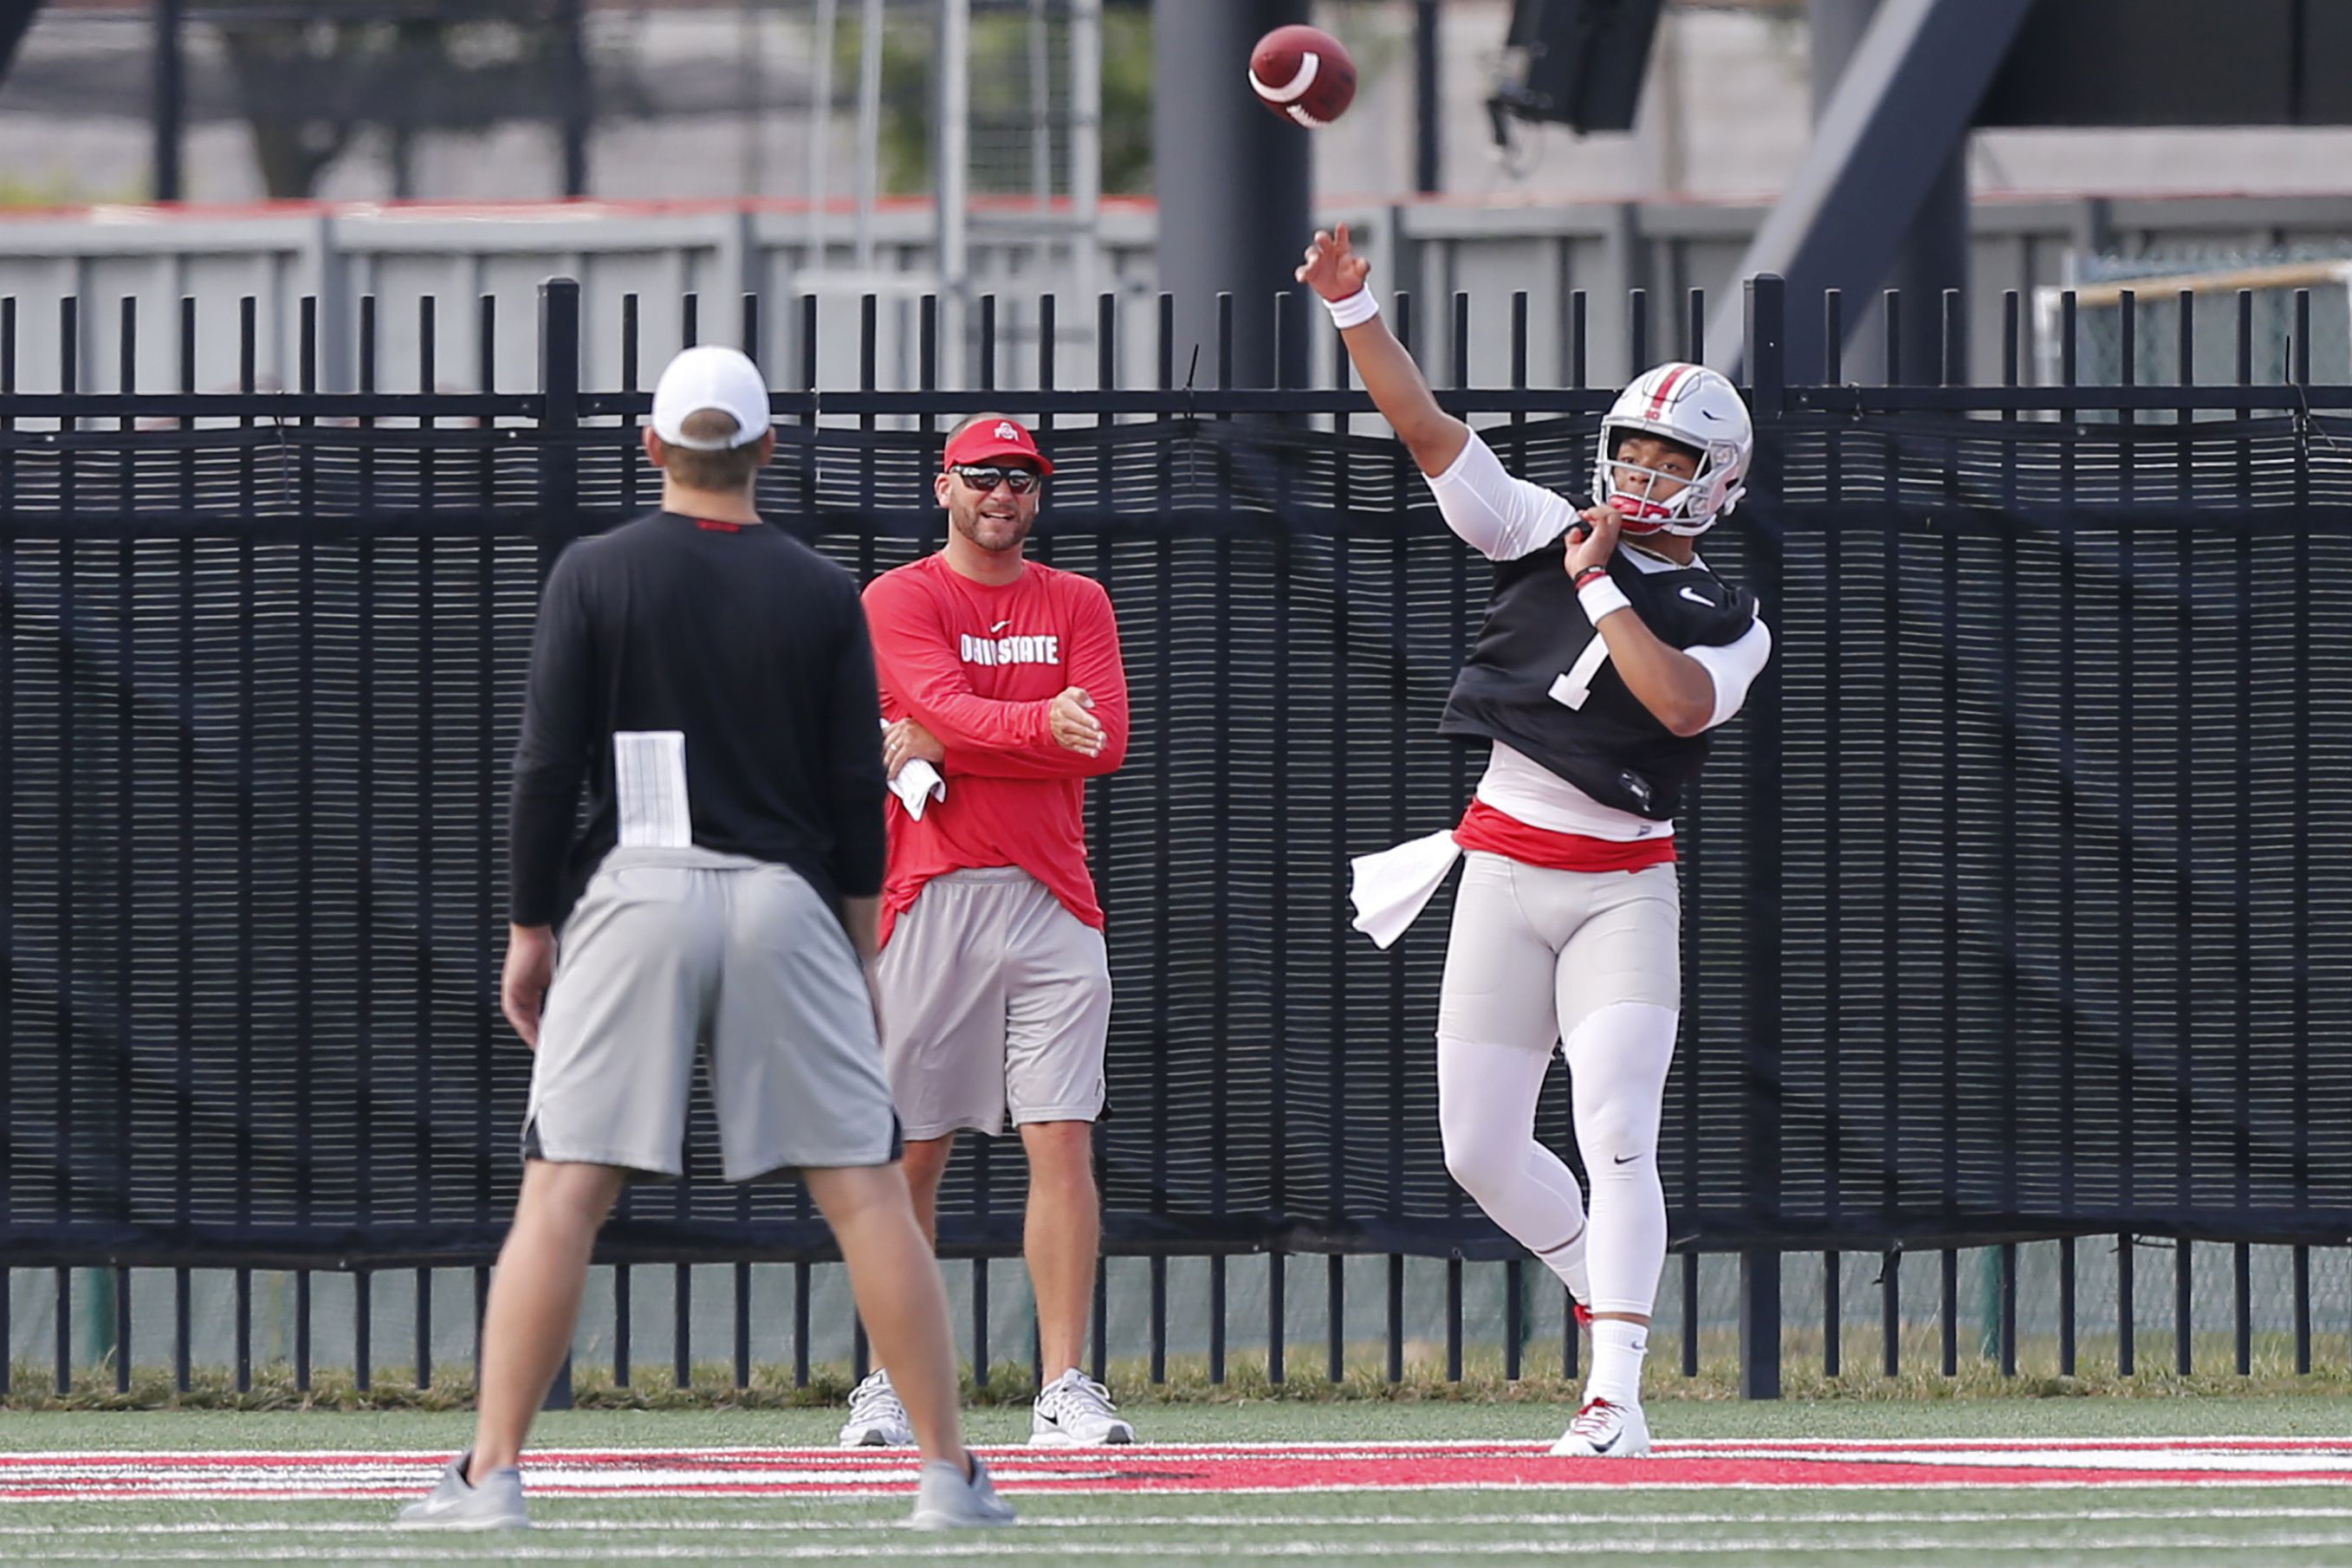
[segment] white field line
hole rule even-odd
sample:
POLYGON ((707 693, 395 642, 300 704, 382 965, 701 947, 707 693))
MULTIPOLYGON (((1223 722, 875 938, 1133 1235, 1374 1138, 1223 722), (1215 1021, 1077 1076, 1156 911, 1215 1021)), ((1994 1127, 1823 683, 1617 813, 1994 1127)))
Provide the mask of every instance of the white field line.
MULTIPOLYGON (((1201 1496, 1270 1496, 1339 1493, 1484 1491, 1504 1493, 1543 1492, 1643 1492, 1729 1491, 1946 1492, 2111 1490, 2144 1483, 2066 1479, 2029 1472, 2020 1479, 1997 1481, 1922 1481, 1822 1483, 1742 1480, 1671 1481, 1630 1480, 1326 1484, 1281 1487, 1232 1487, 1193 1494, 1201 1496)), ((2219 1474, 2211 1479, 2185 1481, 2171 1478, 2144 1485, 2168 1490, 2221 1488, 2236 1490, 2325 1488, 2340 1491, 2343 1484, 2331 1479, 2253 1479, 2219 1474)), ((1025 1495, 1031 1498, 1090 1495, 1087 1489, 1059 1488, 1025 1495)), ((1122 1495, 1138 1495, 1139 1489, 1103 1489, 1122 1495)), ((1017 1489, 1006 1489, 1011 1496, 1022 1497, 1017 1489)), ((903 1494, 873 1493, 877 1497, 903 1494)))
MULTIPOLYGON (((2142 1483, 2067 1479, 2028 1471, 2019 1479, 1998 1481, 1804 1482, 1727 1480, 1680 1481, 1643 1480, 1377 1482, 1218 1488, 1191 1493, 1202 1497, 1282 1497, 1476 1492, 1500 1494, 1742 1492, 1980 1493, 1990 1491, 2069 1492, 2112 1490, 2142 1483)), ((364 1493, 320 1492, 306 1496, 278 1492, 241 1495, 215 1491, 152 1492, 94 1498, 75 1494, 0 1497, 0 1510, 23 1507, 184 1504, 271 1506, 290 1502, 396 1503, 420 1494, 422 1488, 396 1492, 379 1488, 364 1493)), ((624 1493, 539 1489, 531 1495, 571 1501, 665 1500, 805 1506, 835 1502, 903 1502, 913 1496, 909 1486, 829 1489, 822 1492, 714 1494, 705 1487, 624 1493)), ((2343 1482, 2323 1478, 2274 1479, 2218 1475, 2206 1479, 2145 1483, 2147 1489, 2262 1490, 2327 1489, 2340 1493, 2343 1482)), ((1129 1485, 1068 1485, 1027 1493, 1013 1486, 1004 1489, 1015 1500, 1148 1495, 1150 1489, 1129 1485)))
MULTIPOLYGON (((1830 1437, 1657 1439, 1656 1451, 1710 1457, 1870 1447, 1923 1451, 1944 1449, 2032 1452, 2066 1448, 2194 1450, 2229 1445, 2271 1445, 2282 1449, 2352 1453, 2352 1433, 2306 1436, 2267 1434, 2033 1437, 1830 1437)), ((104 1448, 59 1450, 0 1448, 0 1471, 28 1461, 125 1463, 143 1458, 183 1460, 192 1457, 227 1461, 365 1460, 398 1464, 454 1453, 455 1446, 413 1447, 213 1449, 104 1448)), ((1486 1451, 1549 1448, 1552 1437, 1150 1443, 1104 1452, 1110 1457, 1316 1452, 1349 1456, 1400 1451, 1486 1451)), ((604 1445, 534 1447, 530 1457, 550 1464, 628 1454, 760 1459, 828 1458, 847 1467, 888 1460, 873 1449, 845 1449, 831 1445, 729 1445, 674 1446, 632 1440, 604 1445)), ((985 1457, 1040 1454, 1024 1444, 974 1445, 985 1457)))
POLYGON ((2352 1472, 2352 1454, 2307 1450, 2273 1452, 2192 1450, 2124 1450, 2073 1449, 2032 1453, 2011 1450, 1947 1449, 1801 1454, 1773 1450, 1727 1451, 1705 1455, 1708 1460, 1798 1461, 1865 1468, 1875 1465, 1969 1466, 1987 1468, 2026 1470, 2196 1471, 2213 1474, 2293 1469, 2317 1475, 2352 1472))
MULTIPOLYGON (((1963 1537, 1913 1535, 1855 1542, 1797 1534, 1679 1542, 1647 1538, 1581 1540, 1573 1544, 1578 1555, 1604 1552, 1633 1556, 1712 1556, 1758 1553, 1890 1556, 1909 1552, 1944 1551, 1989 1555, 2202 1551, 2302 1550, 2352 1546, 2352 1528, 2335 1531, 2249 1537, 2235 1535, 2168 1535, 2163 1538, 2093 1536, 2059 1542, 1985 1542, 1963 1537)), ((585 1550, 571 1545, 531 1545, 510 1538, 415 1541, 414 1546, 447 1549, 407 1554, 441 1560, 628 1562, 680 1559, 738 1561, 1034 1559, 1039 1546, 1017 1527, 983 1541, 938 1542, 909 1536, 870 1546, 824 1544, 729 1548, 658 1544, 585 1550)), ((1287 1541, 1252 1543, 1251 1558, 1560 1557, 1565 1545, 1557 1538, 1469 1542, 1449 1536, 1409 1541, 1359 1542, 1287 1541)), ((1088 1558, 1152 1559, 1223 1554, 1215 1545, 1161 1542, 1090 1542, 1084 1548, 1088 1558)), ((251 1550, 237 1553, 245 1562, 384 1562, 381 1544, 367 1547, 251 1550)), ((147 1552, 112 1550, 44 1552, 38 1561, 215 1563, 222 1554, 193 1551, 147 1552)))
MULTIPOLYGON (((26 1492, 99 1493, 109 1488, 133 1487, 152 1497, 348 1496, 429 1484, 439 1468, 243 1468, 225 1469, 105 1466, 0 1474, 0 1500, 23 1500, 26 1492)), ((1882 1468, 1936 1470, 1965 1467, 2014 1477, 2016 1485, 2040 1485, 2079 1472, 2096 1471, 2109 1477, 2147 1474, 2155 1484, 2201 1484, 2256 1474, 2317 1485, 2352 1473, 2352 1457, 2290 1459, 2245 1455, 2197 1456, 2189 1463, 2158 1463, 2144 1456, 2071 1456, 2060 1458, 1960 1456, 1941 1462, 1898 1455, 1865 1458, 1818 1456, 1805 1461, 1864 1479, 1882 1468)), ((793 1488, 828 1492, 867 1491, 915 1485, 918 1470, 910 1466, 848 1470, 611 1468, 525 1468, 526 1489, 542 1497, 744 1495, 735 1489, 768 1489, 782 1497, 793 1488)), ((1132 1468, 1103 1463, 1085 1467, 1066 1462, 1048 1468, 998 1467, 998 1480, 1016 1490, 1108 1485, 1144 1490, 1132 1468)), ((1671 1484, 1672 1470, 1646 1468, 1622 1485, 1671 1484)), ((1772 1486, 1868 1484, 1866 1480, 1801 1482, 1780 1476, 1759 1476, 1755 1482, 1772 1486)), ((1193 1487, 1196 1490, 1252 1490, 1255 1487, 1193 1487)), ((1971 1476, 1965 1484, 1998 1485, 1971 1476)))
MULTIPOLYGON (((2346 1521, 2343 1507, 2197 1507, 2084 1510, 2056 1505, 2048 1512, 1971 1511, 1820 1510, 1782 1514, 1747 1512, 1518 1512, 1448 1516, 1437 1521, 1425 1514, 1298 1514, 1133 1516, 1104 1514, 1023 1516, 1021 1529, 1074 1531, 1128 1529, 1264 1530, 1274 1529, 1393 1529, 1443 1524, 1447 1528, 1688 1527, 1719 1525, 1865 1526, 1950 1524, 2024 1528, 2054 1522, 2147 1523, 2218 1521, 2346 1521)), ((24 1538, 318 1535, 411 1536, 387 1520, 373 1521, 205 1521, 0 1526, 0 1539, 24 1538)), ((673 1534, 863 1533, 895 1523, 894 1520, 587 1520, 568 1518, 536 1522, 535 1532, 673 1534)))

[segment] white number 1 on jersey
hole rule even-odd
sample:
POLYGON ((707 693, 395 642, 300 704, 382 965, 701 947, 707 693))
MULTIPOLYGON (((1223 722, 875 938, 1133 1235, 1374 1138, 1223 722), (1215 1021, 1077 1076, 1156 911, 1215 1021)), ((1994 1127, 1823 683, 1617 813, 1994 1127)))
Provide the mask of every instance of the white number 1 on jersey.
POLYGON ((1611 654, 1606 641, 1597 630, 1571 668, 1556 679, 1549 692, 1549 697, 1572 710, 1580 710, 1591 694, 1592 684, 1611 654))

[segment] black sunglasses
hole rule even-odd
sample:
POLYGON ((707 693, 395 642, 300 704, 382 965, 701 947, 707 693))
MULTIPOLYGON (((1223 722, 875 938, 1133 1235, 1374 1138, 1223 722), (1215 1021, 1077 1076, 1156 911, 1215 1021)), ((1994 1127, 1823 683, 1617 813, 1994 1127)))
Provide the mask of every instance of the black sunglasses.
POLYGON ((1033 469, 1008 466, 957 466, 951 471, 967 488, 977 493, 985 494, 992 491, 1001 484, 1007 485, 1014 495, 1024 495, 1043 485, 1044 476, 1033 469))

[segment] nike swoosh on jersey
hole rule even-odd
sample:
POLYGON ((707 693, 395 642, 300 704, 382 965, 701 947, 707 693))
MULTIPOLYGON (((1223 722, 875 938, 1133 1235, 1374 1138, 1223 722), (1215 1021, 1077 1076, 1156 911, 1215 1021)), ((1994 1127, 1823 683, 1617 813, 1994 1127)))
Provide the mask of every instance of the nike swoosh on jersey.
POLYGON ((991 631, 992 636, 1001 635, 1013 624, 1009 618, 992 625, 991 631))
POLYGON ((1716 602, 1689 586, 1685 585, 1680 589, 1680 595, 1687 599, 1710 608, 1718 607, 1716 602))

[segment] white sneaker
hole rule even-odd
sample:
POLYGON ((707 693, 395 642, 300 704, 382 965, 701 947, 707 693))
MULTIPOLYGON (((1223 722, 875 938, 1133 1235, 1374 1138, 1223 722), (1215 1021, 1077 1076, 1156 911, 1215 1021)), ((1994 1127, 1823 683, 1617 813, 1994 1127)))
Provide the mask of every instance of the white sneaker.
POLYGON ((1653 1442, 1644 1414, 1639 1405, 1621 1405, 1598 1397, 1589 1400, 1550 1451, 1553 1456, 1585 1458, 1630 1458, 1648 1454, 1653 1442))
POLYGON ((917 1505, 908 1523, 917 1530, 949 1530, 1007 1525, 1014 1522, 1014 1510, 995 1493, 987 1468, 975 1454, 969 1478, 949 1460, 926 1462, 919 1472, 917 1505))
POLYGON ((839 1434, 839 1443, 842 1447, 890 1447, 911 1446, 916 1442, 908 1413, 897 1394, 886 1370, 877 1369, 857 1385, 851 1394, 848 1417, 839 1434))
POLYGON ((1032 1447, 1072 1447, 1134 1444, 1137 1438, 1132 1424, 1118 1416, 1107 1388, 1073 1368, 1042 1390, 1034 1403, 1032 1447))
POLYGON ((435 1489, 425 1498, 402 1507, 395 1519, 400 1528, 458 1531, 485 1531, 530 1528, 518 1468, 502 1468, 487 1474, 478 1487, 465 1479, 471 1457, 470 1450, 456 1458, 443 1471, 435 1489))

